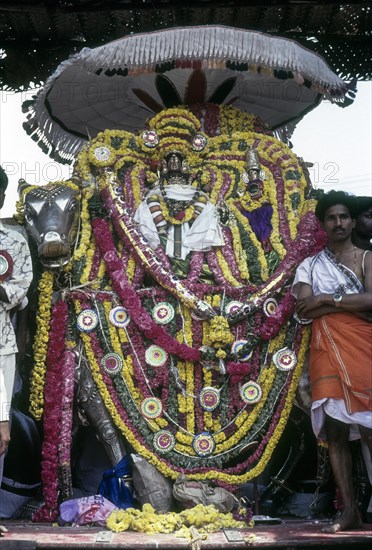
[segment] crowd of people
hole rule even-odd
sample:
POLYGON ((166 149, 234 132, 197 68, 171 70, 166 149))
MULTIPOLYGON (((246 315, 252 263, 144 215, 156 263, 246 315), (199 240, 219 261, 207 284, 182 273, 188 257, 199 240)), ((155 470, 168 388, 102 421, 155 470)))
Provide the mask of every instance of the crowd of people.
MULTIPOLYGON (((314 256, 307 259, 298 266, 291 290, 296 299, 296 312, 300 320, 312 320, 312 337, 310 353, 310 374, 312 397, 311 419, 315 436, 326 438, 335 483, 339 490, 342 502, 342 512, 327 529, 333 532, 361 527, 362 522, 353 487, 352 462, 348 441, 360 437, 366 450, 366 459, 371 477, 372 451, 372 250, 372 197, 355 197, 341 191, 329 191, 318 200, 315 213, 328 238, 326 248, 314 256)), ((167 158, 160 177, 167 180, 168 185, 164 187, 162 178, 144 201, 134 217, 154 249, 163 239, 168 257, 184 261, 189 250, 197 250, 201 247, 223 246, 223 239, 218 226, 215 210, 203 191, 188 188, 187 167, 183 167, 184 180, 178 180, 175 175, 181 171, 182 158, 174 154, 167 158), (186 201, 192 205, 195 222, 184 227, 180 224, 172 227, 166 224, 166 213, 186 201)), ((0 484, 4 460, 10 440, 10 407, 15 376, 17 347, 11 316, 24 300, 32 280, 32 263, 27 243, 20 233, 5 226, 0 222, 0 405, 0 484)), ((8 181, 5 172, 0 170, 0 209, 3 204, 8 181)))

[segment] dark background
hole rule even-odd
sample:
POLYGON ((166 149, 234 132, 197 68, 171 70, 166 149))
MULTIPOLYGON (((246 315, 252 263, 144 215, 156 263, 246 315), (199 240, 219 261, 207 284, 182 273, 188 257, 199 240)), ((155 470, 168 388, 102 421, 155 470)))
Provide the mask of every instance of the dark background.
POLYGON ((0 0, 0 89, 19 91, 42 84, 61 62, 84 47, 92 48, 132 33, 145 32, 174 27, 182 27, 196 25, 223 25, 258 31, 293 39, 324 57, 333 70, 345 80, 370 80, 372 76, 372 1, 355 1, 341 2, 305 0, 260 2, 256 1, 182 0, 43 0, 0 0))

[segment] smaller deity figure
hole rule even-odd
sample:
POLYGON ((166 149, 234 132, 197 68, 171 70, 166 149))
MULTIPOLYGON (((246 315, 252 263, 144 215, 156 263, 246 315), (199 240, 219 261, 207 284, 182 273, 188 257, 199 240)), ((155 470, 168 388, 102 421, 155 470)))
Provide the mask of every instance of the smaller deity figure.
POLYGON ((246 190, 249 194, 252 199, 257 201, 262 198, 264 190, 264 185, 263 181, 265 176, 264 172, 261 168, 257 152, 253 147, 248 147, 246 154, 246 171, 243 173, 242 178, 243 182, 247 185, 246 190))
POLYGON ((147 195, 136 211, 134 219, 138 224, 141 231, 153 249, 162 244, 168 257, 180 260, 185 260, 191 251, 207 251, 216 246, 222 246, 224 242, 216 208, 210 202, 207 194, 201 190, 198 177, 192 178, 189 167, 183 154, 179 151, 174 150, 167 153, 160 164, 159 177, 154 187, 147 195))
POLYGON ((242 176, 242 180, 247 185, 244 193, 240 200, 243 214, 247 217, 256 236, 260 241, 265 252, 269 253, 272 249, 269 239, 272 228, 271 219, 274 210, 268 200, 264 185, 264 172, 261 167, 257 151, 253 147, 249 147, 246 154, 246 170, 242 176))

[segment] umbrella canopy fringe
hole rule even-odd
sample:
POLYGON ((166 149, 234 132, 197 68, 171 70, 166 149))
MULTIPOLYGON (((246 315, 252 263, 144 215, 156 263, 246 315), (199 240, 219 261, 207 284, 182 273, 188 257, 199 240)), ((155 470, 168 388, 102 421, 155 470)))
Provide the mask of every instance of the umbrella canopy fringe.
POLYGON ((81 138, 73 136, 61 128, 58 124, 54 122, 48 117, 48 113, 44 111, 37 116, 32 107, 29 107, 29 117, 27 121, 23 123, 23 128, 33 141, 35 141, 45 154, 51 158, 63 164, 71 164, 81 148, 87 141, 81 138))
POLYGON ((347 84, 332 71, 322 57, 298 44, 284 38, 266 35, 262 33, 231 28, 205 26, 202 31, 200 27, 168 29, 147 34, 130 35, 94 49, 84 48, 80 55, 84 68, 93 72, 99 67, 103 70, 118 68, 126 68, 131 72, 154 72, 154 66, 173 61, 201 61, 204 68, 218 68, 225 67, 227 62, 232 63, 258 65, 257 70, 266 68, 293 72, 295 78, 310 80, 313 87, 321 86, 325 89, 318 92, 334 91, 347 92, 347 84))
POLYGON ((57 122, 52 120, 48 111, 45 100, 56 79, 64 72, 64 70, 77 62, 82 54, 82 51, 77 54, 74 54, 60 64, 52 75, 47 80, 43 88, 30 100, 24 101, 22 105, 22 111, 27 114, 27 121, 23 123, 23 127, 27 133, 42 149, 51 158, 63 164, 72 164, 76 155, 87 140, 78 136, 74 136, 70 133, 64 130, 57 122))
MULTIPOLYGON (((27 114, 26 130, 44 151, 50 149, 49 156, 65 163, 71 163, 84 144, 98 133, 89 128, 77 125, 78 117, 72 118, 71 129, 64 125, 63 110, 56 114, 52 109, 67 82, 73 95, 76 82, 70 75, 90 74, 99 79, 101 75, 110 77, 116 74, 133 82, 138 75, 166 73, 175 69, 205 70, 218 69, 234 72, 254 72, 261 85, 266 85, 266 78, 271 86, 272 80, 293 82, 302 89, 310 89, 314 97, 309 109, 317 105, 322 97, 343 107, 353 102, 355 95, 355 82, 346 83, 331 70, 323 58, 293 41, 261 33, 220 26, 206 26, 170 29, 125 37, 93 49, 85 48, 62 62, 47 80, 44 86, 34 98, 23 103, 23 109, 27 114), (62 80, 68 74, 67 81, 62 80)), ((290 136, 290 127, 305 115, 305 107, 299 112, 289 113, 270 126, 277 131, 282 128, 290 136)), ((71 114, 71 102, 69 97, 65 98, 64 110, 71 114)))

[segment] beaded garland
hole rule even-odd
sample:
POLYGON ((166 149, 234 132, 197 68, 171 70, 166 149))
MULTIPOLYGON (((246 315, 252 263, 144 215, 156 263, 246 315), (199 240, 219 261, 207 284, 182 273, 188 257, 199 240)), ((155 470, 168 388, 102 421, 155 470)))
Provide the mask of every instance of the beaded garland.
MULTIPOLYGON (((76 319, 73 336, 80 344, 104 403, 118 429, 136 452, 148 459, 165 475, 174 479, 182 472, 192 479, 212 479, 222 485, 233 487, 254 478, 264 470, 282 433, 289 415, 302 368, 309 339, 309 327, 298 322, 293 316, 293 305, 287 299, 287 289, 295 269, 302 259, 320 248, 319 231, 312 207, 305 208, 308 185, 297 157, 286 146, 270 135, 254 131, 262 127, 253 119, 251 130, 242 131, 239 113, 230 108, 204 106, 204 118, 210 132, 207 144, 201 139, 196 117, 185 108, 165 110, 149 121, 149 130, 133 136, 117 131, 102 132, 80 153, 75 165, 76 174, 87 183, 93 171, 101 194, 93 209, 91 185, 82 188, 84 253, 79 245, 68 267, 72 279, 71 290, 63 292, 71 317, 76 319), (161 245, 154 254, 135 226, 128 222, 155 180, 153 167, 172 147, 182 151, 194 177, 201 172, 200 187, 220 210, 226 245, 217 250, 190 254, 190 270, 182 280, 176 277, 161 245), (246 200, 241 200, 246 151, 249 145, 256 149, 267 176, 264 181, 265 200, 272 205, 270 251, 260 242, 246 214, 246 200), (99 320, 91 330, 77 330, 76 321, 84 311, 94 311, 99 320), (214 310, 215 319, 208 319, 204 312, 214 310), (241 447, 252 449, 239 458, 241 447), (148 286, 149 278, 157 283, 148 286), (221 121, 221 133, 216 132, 221 121), (284 358, 279 353, 288 350, 284 358)), ((43 380, 33 379, 34 394, 40 396, 43 380)), ((248 211, 255 210, 252 198, 248 211)), ((39 320, 39 330, 46 329, 39 320)))

